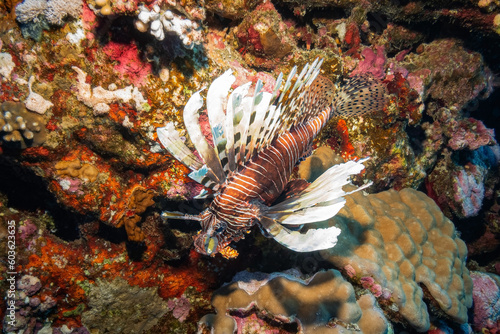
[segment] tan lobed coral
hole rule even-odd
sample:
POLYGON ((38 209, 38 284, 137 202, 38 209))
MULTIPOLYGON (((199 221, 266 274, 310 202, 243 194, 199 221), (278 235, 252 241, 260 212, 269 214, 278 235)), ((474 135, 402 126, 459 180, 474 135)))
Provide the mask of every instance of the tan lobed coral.
POLYGON ((46 121, 42 116, 28 111, 22 102, 5 101, 1 104, 0 125, 0 134, 3 142, 7 145, 14 147, 23 149, 30 146, 39 146, 43 144, 47 136, 47 132, 45 128, 46 121))
MULTIPOLYGON (((216 315, 207 315, 200 320, 200 329, 206 326, 212 329, 212 333, 234 333, 237 325, 231 316, 225 315, 227 311, 251 312, 256 309, 262 316, 271 314, 277 322, 290 323, 297 322, 300 333, 358 333, 379 334, 391 332, 392 328, 380 309, 376 305, 375 298, 370 294, 361 295, 357 300, 353 286, 343 279, 342 275, 336 270, 330 270, 317 273, 312 277, 304 281, 298 277, 281 273, 276 273, 266 276, 260 273, 239 275, 234 279, 242 279, 221 288, 214 293, 212 303, 217 311, 216 315)), ((253 333, 257 329, 253 326, 253 333)))
POLYGON ((138 185, 133 191, 129 199, 126 212, 122 216, 117 226, 118 227, 124 226, 129 240, 139 242, 144 240, 145 234, 137 224, 141 221, 140 214, 144 213, 148 207, 155 204, 153 198, 156 194, 156 192, 150 189, 146 189, 138 185))
POLYGON ((364 195, 360 192, 346 197, 347 202, 343 209, 328 224, 334 224, 342 229, 338 244, 334 248, 320 252, 322 256, 337 267, 344 268, 352 266, 358 276, 372 276, 375 281, 392 292, 392 301, 396 304, 405 320, 418 331, 427 331, 430 325, 428 309, 423 300, 425 291, 418 285, 423 285, 430 295, 425 297, 434 299, 444 314, 452 320, 459 323, 467 323, 467 310, 472 304, 472 281, 465 265, 467 251, 465 243, 459 238, 452 222, 444 216, 434 201, 421 192, 411 189, 405 189, 400 191, 390 190, 376 194, 364 195))
POLYGON ((327 146, 320 146, 314 153, 299 164, 298 172, 298 176, 303 179, 307 180, 308 182, 312 182, 318 178, 325 171, 332 166, 336 164, 343 163, 344 161, 341 156, 335 153, 332 149, 327 146))
POLYGON ((55 164, 56 174, 59 176, 67 176, 71 177, 78 178, 84 181, 94 182, 96 180, 99 173, 98 169, 94 166, 87 163, 82 164, 80 160, 76 159, 71 161, 60 161, 55 164))

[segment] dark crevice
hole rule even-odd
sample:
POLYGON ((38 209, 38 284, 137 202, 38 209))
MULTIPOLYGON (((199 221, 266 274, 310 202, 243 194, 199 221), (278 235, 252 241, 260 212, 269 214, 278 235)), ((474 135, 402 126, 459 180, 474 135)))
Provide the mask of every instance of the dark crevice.
POLYGON ((7 195, 9 207, 22 211, 28 211, 33 212, 40 211, 48 211, 53 218, 56 229, 53 234, 66 241, 72 241, 80 238, 79 225, 96 219, 90 215, 83 215, 70 210, 59 203, 54 195, 48 191, 46 182, 31 170, 19 164, 15 158, 4 154, 0 156, 0 192, 7 195))

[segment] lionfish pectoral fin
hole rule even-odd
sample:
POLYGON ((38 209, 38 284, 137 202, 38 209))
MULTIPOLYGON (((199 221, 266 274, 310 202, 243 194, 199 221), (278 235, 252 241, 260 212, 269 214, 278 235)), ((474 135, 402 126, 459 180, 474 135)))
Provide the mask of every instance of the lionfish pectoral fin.
MULTIPOLYGON (((351 161, 341 164, 332 166, 313 182, 298 194, 266 209, 263 215, 271 219, 274 219, 277 223, 285 225, 294 225, 307 224, 326 220, 336 215, 342 208, 345 204, 345 200, 344 196, 350 193, 343 190, 343 187, 349 183, 350 176, 357 174, 364 169, 363 163, 366 159, 358 161, 351 161)), ((359 191, 369 186, 371 184, 366 184, 353 191, 359 191)))
POLYGON ((283 190, 282 197, 283 195, 285 200, 293 196, 299 195, 302 191, 306 189, 310 184, 309 182, 303 179, 296 179, 289 181, 285 187, 284 192, 283 190))
POLYGON ((279 243, 288 248, 297 252, 308 252, 322 250, 334 247, 337 243, 337 239, 341 232, 340 228, 333 226, 328 228, 310 229, 305 233, 301 233, 298 231, 288 231, 286 232, 283 230, 273 237, 279 243))
POLYGON ((341 230, 335 226, 326 228, 321 228, 315 229, 314 227, 309 229, 304 233, 301 233, 302 225, 295 226, 291 228, 285 227, 274 219, 264 215, 260 218, 260 222, 259 226, 266 237, 273 238, 279 243, 292 250, 298 252, 308 252, 321 250, 331 248, 335 246, 337 242, 337 239, 341 232, 341 230))
POLYGON ((179 161, 192 170, 200 169, 203 164, 184 143, 179 134, 175 129, 174 123, 170 122, 164 127, 157 128, 157 132, 158 138, 163 146, 179 161))
POLYGON ((165 220, 168 219, 173 219, 192 220, 201 221, 201 217, 197 215, 192 215, 186 214, 179 212, 175 211, 171 212, 167 211, 163 211, 161 214, 161 218, 165 220))
POLYGON ((211 196, 212 195, 214 194, 209 193, 206 189, 202 189, 202 191, 197 195, 192 198, 197 199, 204 199, 211 196))
POLYGON ((281 224, 277 223, 274 219, 267 217, 264 216, 260 218, 259 222, 260 222, 259 226, 261 230, 262 234, 268 238, 272 238, 279 234, 284 228, 281 224))

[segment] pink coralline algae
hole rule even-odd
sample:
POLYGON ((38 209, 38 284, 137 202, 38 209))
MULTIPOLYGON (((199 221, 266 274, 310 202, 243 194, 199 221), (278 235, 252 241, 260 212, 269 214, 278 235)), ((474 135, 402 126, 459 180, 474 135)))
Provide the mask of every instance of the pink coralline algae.
POLYGON ((484 181, 486 176, 487 170, 479 166, 469 163, 463 168, 453 173, 453 185, 455 204, 455 210, 461 213, 462 217, 471 217, 477 215, 482 206, 485 191, 484 186, 484 181))
POLYGON ((26 219, 21 226, 19 226, 18 232, 21 239, 24 241, 33 235, 37 230, 37 226, 30 221, 32 220, 26 219))
POLYGON ((45 323, 45 317, 57 304, 55 300, 50 296, 43 297, 41 293, 42 285, 40 279, 37 277, 29 275, 24 275, 17 281, 17 289, 15 297, 15 312, 14 316, 6 315, 3 323, 5 332, 13 332, 18 333, 22 332, 27 333, 38 333, 45 323))
POLYGON ((474 307, 473 326, 474 330, 484 333, 500 333, 500 277, 496 275, 479 272, 472 272, 471 277, 474 283, 473 293, 474 307))
POLYGON ((382 296, 382 288, 379 283, 378 285, 372 277, 368 276, 366 277, 362 277, 360 280, 363 287, 371 292, 374 296, 378 298, 378 297, 382 296))
POLYGON ((173 312, 173 316, 178 320, 181 322, 184 322, 188 316, 190 311, 191 306, 190 302, 186 297, 182 296, 179 298, 177 298, 169 300, 167 305, 169 309, 173 312))
POLYGON ((472 150, 478 149, 479 147, 496 143, 494 131, 495 130, 486 128, 482 121, 471 118, 467 118, 459 121, 454 121, 449 128, 449 135, 451 136, 448 142, 448 146, 454 150, 460 150, 466 148, 472 150))
POLYGON ((365 48, 361 54, 364 58, 358 65, 356 69, 351 73, 351 76, 355 75, 359 75, 367 73, 371 74, 375 77, 381 79, 385 78, 385 68, 384 68, 386 61, 385 49, 384 46, 375 46, 376 52, 373 51, 372 48, 365 48))
POLYGON ((144 84, 148 74, 150 74, 152 70, 151 64, 142 61, 140 58, 139 52, 135 44, 122 44, 111 41, 103 49, 104 53, 110 57, 113 60, 119 63, 113 68, 124 77, 128 77, 131 82, 136 86, 140 86, 144 84))

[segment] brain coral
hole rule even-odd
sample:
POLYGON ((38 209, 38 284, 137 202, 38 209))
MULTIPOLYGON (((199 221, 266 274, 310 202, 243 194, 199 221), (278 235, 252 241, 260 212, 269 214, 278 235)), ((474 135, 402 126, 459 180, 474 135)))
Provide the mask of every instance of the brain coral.
POLYGON ((429 329, 430 323, 427 307, 423 300, 424 291, 419 285, 423 285, 447 317, 456 322, 463 323, 467 322, 467 310, 472 304, 472 281, 465 265, 467 250, 464 242, 459 238, 452 222, 444 216, 435 203, 424 194, 412 189, 405 189, 399 192, 392 190, 370 195, 364 195, 360 192, 346 197, 347 202, 343 209, 328 223, 337 225, 342 231, 338 243, 334 248, 323 251, 320 255, 336 266, 342 268, 352 266, 358 276, 371 276, 382 286, 392 291, 392 299, 399 309, 399 313, 418 331, 425 331, 429 329))
POLYGON ((392 332, 392 328, 380 309, 376 305, 375 298, 369 293, 356 298, 354 289, 350 283, 344 280, 341 274, 336 270, 331 270, 316 273, 313 277, 303 280, 294 276, 281 273, 274 273, 270 275, 259 273, 241 273, 235 277, 236 281, 217 290, 213 295, 212 303, 217 310, 217 315, 208 315, 201 319, 200 324, 211 327, 213 333, 233 333, 238 326, 238 333, 258 333, 267 332, 262 328, 256 328, 258 321, 254 321, 247 316, 253 324, 239 324, 230 316, 225 314, 227 310, 236 311, 238 317, 245 317, 245 313, 250 313, 256 309, 260 312, 259 317, 266 315, 274 318, 277 322, 288 323, 297 323, 299 333, 332 333, 366 333, 380 334, 392 332), (251 326, 252 330, 248 331, 251 326))

